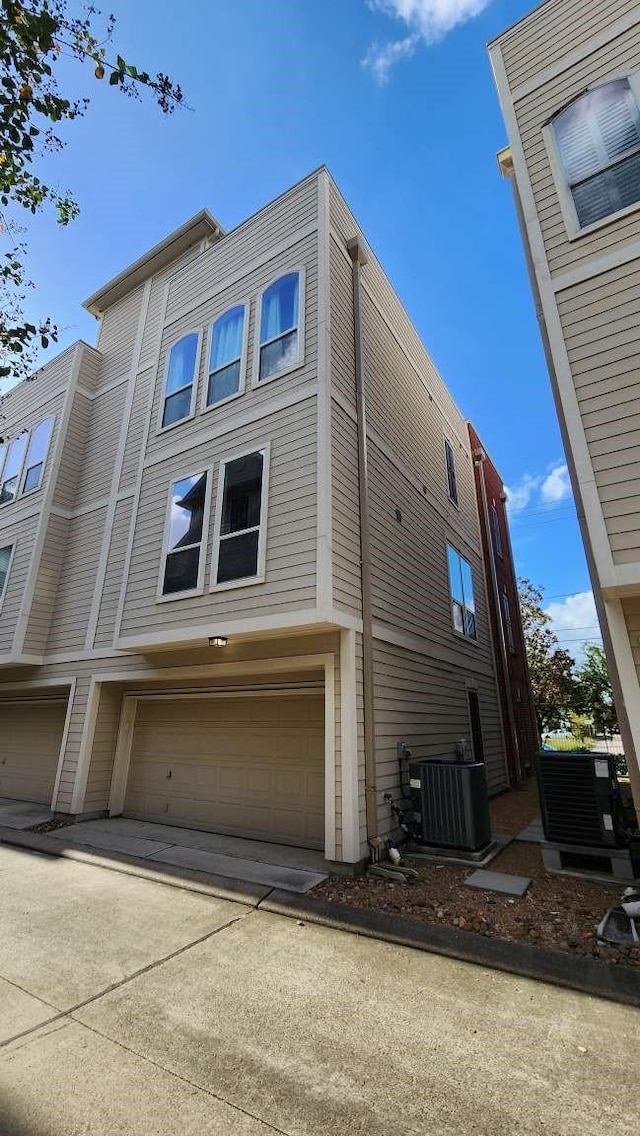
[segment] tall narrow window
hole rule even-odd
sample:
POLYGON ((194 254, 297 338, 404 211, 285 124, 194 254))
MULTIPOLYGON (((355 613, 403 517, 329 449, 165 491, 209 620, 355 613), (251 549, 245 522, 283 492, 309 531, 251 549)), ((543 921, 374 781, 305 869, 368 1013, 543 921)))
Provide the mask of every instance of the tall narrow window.
POLYGON ((231 308, 217 319, 212 326, 206 406, 211 406, 231 398, 241 390, 246 312, 244 304, 231 308))
POLYGON ((551 126, 575 209, 579 230, 640 201, 640 113, 630 79, 622 78, 602 85, 578 98, 551 120, 551 126))
POLYGON ((263 381, 298 364, 300 360, 300 329, 299 325, 300 305, 300 273, 294 272, 283 276, 271 284, 262 295, 260 323, 260 343, 259 380, 263 381))
POLYGON ((493 540, 495 553, 501 558, 503 554, 502 539, 499 518, 495 504, 492 504, 491 509, 491 523, 493 540))
POLYGON ((473 689, 468 689, 468 695, 469 715, 471 727, 473 751, 475 761, 483 763, 485 759, 481 718, 480 714, 479 699, 477 691, 473 689))
POLYGON ((447 548, 453 624, 455 631, 473 640, 477 638, 475 608, 472 573, 471 565, 449 544, 447 548))
POLYGON ((511 651, 515 651, 515 646, 513 626, 511 615, 511 608, 507 591, 505 586, 500 595, 501 605, 502 609, 503 623, 506 644, 511 651))
POLYGON ((17 494, 28 438, 28 433, 25 431, 10 443, 2 476, 2 481, 0 485, 0 505, 14 500, 17 494))
POLYGON ((200 338, 199 333, 192 332, 182 338, 171 347, 167 363, 163 409, 161 424, 162 428, 175 424, 189 417, 191 413, 193 393, 200 338))
POLYGON ((0 607, 5 595, 8 582, 10 568, 13 555, 14 545, 6 545, 0 548, 0 607))
POLYGON ((239 581, 251 581, 264 573, 264 537, 266 514, 267 456, 266 451, 262 450, 221 463, 220 476, 217 559, 215 569, 214 586, 239 581))
POLYGON ((454 504, 458 505, 458 497, 456 477, 454 457, 453 449, 448 440, 445 440, 445 448, 446 466, 448 486, 448 493, 449 497, 454 504))
POLYGON ((201 561, 204 518, 207 496, 207 472, 180 479, 172 485, 166 529, 162 590, 162 595, 171 595, 184 592, 190 592, 201 587, 204 565, 201 561))
POLYGON ((53 423, 53 419, 49 418, 40 422, 32 432, 26 458, 24 479, 22 489, 22 493, 28 493, 38 489, 41 483, 53 423))

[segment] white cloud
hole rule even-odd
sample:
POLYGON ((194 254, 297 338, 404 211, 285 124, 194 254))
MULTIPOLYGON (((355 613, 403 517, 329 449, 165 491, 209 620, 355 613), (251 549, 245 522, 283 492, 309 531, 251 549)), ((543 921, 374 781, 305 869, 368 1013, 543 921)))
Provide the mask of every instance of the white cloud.
POLYGON ((601 640, 598 618, 592 591, 584 591, 567 596, 563 601, 548 604, 545 609, 551 620, 550 627, 557 635, 560 647, 565 648, 577 661, 582 657, 585 641, 601 640))
POLYGON ((550 504, 558 503, 571 496, 571 487, 569 479, 568 467, 564 463, 558 465, 552 469, 543 481, 540 490, 540 495, 543 503, 550 504))
POLYGON ((515 487, 505 486, 505 491, 507 495, 507 505, 510 516, 513 516, 520 512, 529 505, 537 491, 541 483, 541 477, 526 474, 515 487))
POLYGON ((488 7, 492 0, 367 0, 370 7, 404 23, 410 33, 406 37, 386 44, 372 46, 363 61, 363 65, 371 69, 378 82, 385 83, 391 69, 398 61, 413 54, 421 42, 432 44, 439 41, 456 26, 476 16, 488 7))

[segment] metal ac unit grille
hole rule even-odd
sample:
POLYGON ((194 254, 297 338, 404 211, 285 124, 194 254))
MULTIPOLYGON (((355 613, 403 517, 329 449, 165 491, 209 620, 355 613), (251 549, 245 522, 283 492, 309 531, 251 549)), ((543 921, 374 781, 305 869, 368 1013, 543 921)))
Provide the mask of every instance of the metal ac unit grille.
POLYGON ((490 840, 490 830, 486 773, 483 763, 457 764, 438 761, 424 761, 410 765, 410 775, 415 823, 423 842, 439 846, 475 850, 485 845, 490 840))
POLYGON ((538 782, 544 831, 547 840, 559 843, 578 844, 587 847, 613 846, 620 842, 612 824, 618 805, 618 787, 611 761, 606 754, 555 754, 544 752, 537 757, 538 782), (596 775, 596 769, 605 774, 596 775))

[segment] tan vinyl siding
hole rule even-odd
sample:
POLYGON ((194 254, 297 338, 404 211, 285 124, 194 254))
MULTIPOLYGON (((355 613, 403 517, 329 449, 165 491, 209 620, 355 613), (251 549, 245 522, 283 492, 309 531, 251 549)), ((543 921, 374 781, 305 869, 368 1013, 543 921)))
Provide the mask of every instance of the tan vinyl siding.
MULTIPOLYGON (((185 447, 193 445, 198 435, 203 439, 213 430, 220 431, 225 424, 231 424, 238 413, 252 411, 261 406, 268 415, 269 401, 293 392, 317 376, 317 238, 313 235, 300 241, 259 269, 243 277, 239 283, 174 321, 175 307, 172 303, 168 309, 155 385, 147 454, 155 454, 168 444, 184 441, 185 447), (295 268, 305 268, 305 308, 304 365, 282 378, 254 387, 256 340, 258 333, 259 308, 258 295, 275 278, 295 268), (201 401, 207 380, 210 324, 230 306, 251 300, 247 357, 247 370, 245 390, 241 397, 201 415, 201 401), (164 394, 164 381, 167 354, 172 344, 183 335, 193 330, 201 330, 202 340, 195 419, 190 420, 157 434, 164 394)), ((194 281, 192 301, 199 295, 194 281)), ((199 260, 190 271, 199 270, 199 260)))
MULTIPOLYGON (((331 337, 330 348, 331 382, 352 407, 356 405, 355 386, 355 355, 354 332, 353 299, 351 268, 344 255, 344 240, 338 240, 333 232, 330 238, 330 309, 331 337)), ((348 221, 344 221, 344 231, 349 232, 348 221)))
POLYGON ((117 611, 122 581, 122 576, 129 536, 131 515, 133 506, 133 497, 117 503, 110 539, 107 564, 95 638, 95 648, 107 647, 113 644, 117 611))
POLYGON ((107 310, 102 318, 98 337, 97 348, 102 356, 101 383, 102 387, 126 376, 131 366, 144 289, 141 285, 107 310))
POLYGON ((173 311, 193 305, 193 298, 211 293, 231 278, 243 276, 248 265, 253 261, 267 256, 276 246, 293 238, 298 230, 317 221, 317 175, 313 174, 216 242, 191 265, 176 274, 171 281, 169 307, 173 311))
POLYGON ((146 425, 148 410, 149 385, 153 380, 153 372, 150 368, 137 374, 130 418, 127 433, 119 486, 119 491, 134 486, 136 481, 146 425))
POLYGON ((506 787, 506 779, 498 703, 494 684, 490 675, 480 677, 468 675, 458 667, 444 666, 425 656, 387 643, 374 641, 374 672, 376 696, 375 735, 379 825, 381 834, 386 835, 396 830, 396 823, 383 799, 385 792, 397 799, 401 797, 396 745, 399 740, 408 745, 414 759, 427 758, 452 758, 457 740, 466 738, 471 746, 468 706, 468 681, 476 685, 479 700, 488 784, 493 793, 506 787))
POLYGON ((92 404, 90 400, 79 391, 74 394, 62 452, 53 499, 54 506, 62 509, 69 510, 74 508, 79 487, 92 404))
POLYGON ((316 399, 312 396, 300 404, 264 418, 219 439, 212 440, 145 470, 137 516, 121 636, 143 635, 165 629, 173 633, 188 626, 222 618, 272 615, 315 605, 316 534, 316 399), (265 582, 209 594, 209 587, 214 520, 212 511, 206 553, 205 595, 157 603, 156 598, 167 498, 171 482, 214 463, 212 507, 216 499, 219 459, 257 447, 271 441, 265 582))
POLYGON ((90 685, 90 672, 92 665, 76 664, 71 673, 68 667, 58 669, 61 676, 70 673, 77 677, 74 697, 69 718, 69 723, 57 800, 57 811, 70 812, 83 728, 85 723, 90 685))
POLYGON ((637 8, 637 0, 607 0, 601 3, 585 5, 584 0, 548 0, 510 30, 506 31, 499 39, 510 85, 514 88, 533 78, 544 68, 553 66, 573 51, 581 48, 589 40, 608 28, 614 21, 637 8))
POLYGON ((332 509, 332 539, 334 602, 337 606, 360 615, 362 606, 361 595, 360 540, 359 526, 357 429, 356 424, 337 403, 332 402, 332 481, 333 498, 332 509))
POLYGON ((0 656, 11 651, 35 541, 38 521, 37 517, 32 517, 23 521, 22 523, 0 533, 0 547, 10 544, 14 544, 14 553, 3 602, 0 611, 0 656))
POLYGON ((3 396, 2 409, 2 427, 3 433, 9 434, 14 427, 23 427, 25 417, 39 412, 44 418, 49 411, 49 405, 58 398, 60 389, 68 385, 71 375, 76 350, 86 346, 78 342, 74 344, 48 363, 30 379, 19 383, 3 396))
POLYGON ((640 495, 628 468, 637 461, 640 450, 640 376, 638 372, 638 342, 640 334, 640 262, 636 260, 563 291, 558 297, 558 309, 589 449, 592 457, 598 489, 603 499, 603 511, 615 562, 623 563, 640 559, 640 495))
POLYGON ((100 697, 94 736, 83 813, 102 812, 107 809, 122 705, 122 687, 118 684, 102 684, 100 691, 100 697))
POLYGON ((123 409, 127 388, 125 382, 103 394, 99 394, 91 403, 90 414, 80 480, 75 503, 75 508, 81 508, 109 494, 119 439, 123 409))
MULTIPOLYGON (((515 108, 520 135, 544 240, 546 253, 552 275, 568 270, 599 254, 608 253, 626 242, 640 237, 640 208, 574 241, 569 241, 561 212, 559 197, 542 131, 549 118, 587 88, 617 76, 637 70, 640 51, 640 8, 638 25, 540 88, 518 101, 515 108)), ((540 55, 540 68, 545 66, 544 55, 540 55)), ((596 5, 590 3, 589 10, 595 9, 596 5)))
POLYGON ((51 652, 79 650, 83 649, 93 594, 106 511, 105 506, 70 520, 65 555, 60 575, 60 580, 47 648, 51 652))
POLYGON ((52 514, 49 519, 41 556, 28 622, 24 645, 24 652, 29 653, 42 654, 46 649, 53 612, 56 601, 61 569, 65 553, 70 522, 65 518, 52 514))
POLYGON ((165 300, 165 293, 170 280, 173 276, 195 260, 202 252, 200 242, 189 249, 168 268, 154 277, 152 281, 138 364, 139 371, 154 364, 158 345, 158 339, 161 332, 161 323, 165 300))

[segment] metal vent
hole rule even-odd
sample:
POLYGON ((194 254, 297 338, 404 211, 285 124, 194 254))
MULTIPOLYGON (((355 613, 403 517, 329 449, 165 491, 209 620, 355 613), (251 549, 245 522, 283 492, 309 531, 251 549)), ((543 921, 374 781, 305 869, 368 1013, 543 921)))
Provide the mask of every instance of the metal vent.
POLYGON ((422 841, 434 845, 474 851, 490 841, 490 828, 486 772, 483 762, 457 763, 427 760, 410 764, 410 779, 415 827, 422 841))
POLYGON ((553 842, 581 845, 587 847, 620 846, 625 840, 619 836, 620 797, 613 760, 606 754, 568 754, 541 752, 537 757, 537 774, 543 824, 546 839, 553 842))

